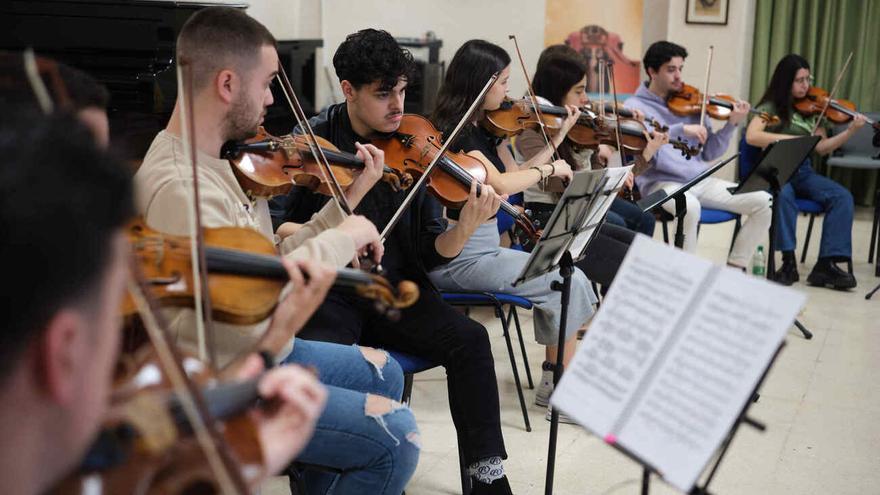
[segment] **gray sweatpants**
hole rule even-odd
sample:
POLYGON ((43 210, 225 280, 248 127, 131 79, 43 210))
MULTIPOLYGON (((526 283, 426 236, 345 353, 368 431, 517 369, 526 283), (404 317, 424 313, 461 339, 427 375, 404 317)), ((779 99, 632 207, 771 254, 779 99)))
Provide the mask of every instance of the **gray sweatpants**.
MULTIPOLYGON (((492 220, 480 226, 467 242, 460 255, 451 262, 436 269, 428 275, 440 290, 466 290, 500 292, 512 294, 529 299, 534 305, 533 321, 536 341, 543 345, 557 345, 561 315, 561 293, 550 289, 551 281, 562 280, 557 270, 514 287, 511 285, 522 270, 529 257, 529 253, 501 247, 496 221, 492 220)), ((566 341, 582 326, 593 313, 593 305, 598 301, 588 279, 580 269, 575 269, 571 279, 571 291, 566 332, 566 341)))

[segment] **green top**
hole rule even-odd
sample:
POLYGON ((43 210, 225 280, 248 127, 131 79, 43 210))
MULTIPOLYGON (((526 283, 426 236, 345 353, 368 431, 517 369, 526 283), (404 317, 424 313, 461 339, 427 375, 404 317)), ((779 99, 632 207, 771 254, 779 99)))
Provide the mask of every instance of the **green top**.
MULTIPOLYGON (((775 127, 769 126, 765 129, 769 132, 789 135, 802 136, 810 135, 817 119, 818 115, 807 117, 802 115, 792 108, 791 121, 785 128, 781 127, 781 124, 775 127)), ((775 105, 770 102, 766 102, 756 107, 756 110, 768 113, 772 115, 776 115, 775 105)), ((827 131, 831 129, 833 125, 827 119, 823 119, 821 126, 827 131)))

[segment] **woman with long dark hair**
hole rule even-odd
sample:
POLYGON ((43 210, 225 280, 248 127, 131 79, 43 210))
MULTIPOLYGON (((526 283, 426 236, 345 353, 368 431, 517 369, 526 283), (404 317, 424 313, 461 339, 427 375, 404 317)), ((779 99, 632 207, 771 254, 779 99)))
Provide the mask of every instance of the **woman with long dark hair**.
MULTIPOLYGON (((551 105, 584 107, 589 101, 586 90, 587 63, 583 56, 567 45, 552 45, 542 52, 531 84, 539 102, 551 105)), ((590 149, 577 150, 569 140, 564 140, 558 147, 559 154, 574 170, 615 166, 620 166, 620 155, 613 147, 602 144, 596 152, 590 149)), ((644 212, 635 204, 622 198, 615 198, 606 217, 607 222, 652 236, 655 222, 653 214, 644 212)), ((548 218, 562 194, 546 190, 540 183, 525 190, 525 206, 536 215, 548 218)), ((529 160, 545 146, 544 138, 539 131, 528 129, 516 138, 515 147, 520 158, 529 160)), ((665 134, 655 133, 637 162, 644 164, 651 160, 656 149, 669 140, 665 134)), ((632 174, 627 180, 632 186, 632 174)))
MULTIPOLYGON (((447 133, 457 124, 492 74, 499 73, 499 78, 484 100, 479 113, 451 147, 453 151, 462 151, 481 160, 489 171, 487 183, 501 194, 517 193, 549 177, 572 178, 571 167, 563 160, 552 162, 552 150, 548 145, 521 166, 513 159, 507 140, 498 139, 478 124, 483 112, 499 109, 506 95, 510 73, 510 58, 502 47, 480 40, 470 40, 457 51, 448 68, 445 81, 439 93, 437 106, 432 119, 439 129, 447 133)), ((560 292, 550 290, 551 281, 560 279, 558 273, 554 272, 514 287, 512 283, 523 268, 529 256, 526 252, 501 247, 496 219, 492 219, 478 228, 455 260, 431 272, 431 279, 441 289, 501 291, 525 297, 534 303, 534 328, 537 341, 546 346, 543 378, 537 392, 536 403, 545 407, 552 389, 552 373, 556 360, 559 325, 561 318, 560 292)), ((596 299, 588 280, 581 270, 575 270, 572 280, 571 302, 566 323, 567 329, 564 364, 572 357, 576 346, 575 334, 591 317, 596 299)), ((579 115, 577 108, 571 105, 562 131, 553 138, 558 146, 579 115)), ((457 212, 451 210, 446 214, 453 219, 457 218, 457 212)))
MULTIPOLYGON (((819 257, 807 279, 808 284, 842 290, 855 287, 857 283, 853 274, 838 267, 836 263, 845 262, 851 266, 851 243, 854 205, 851 193, 836 182, 815 172, 808 157, 781 191, 775 249, 782 251, 783 264, 776 274, 776 281, 788 286, 799 280, 795 256, 797 209, 795 198, 810 199, 821 203, 825 211, 819 257)), ((818 116, 805 117, 794 110, 794 101, 807 95, 812 80, 809 63, 801 55, 789 54, 782 58, 777 65, 767 88, 757 108, 779 117, 781 121, 777 126, 768 126, 762 119, 754 118, 747 127, 746 138, 748 144, 764 148, 774 141, 812 134, 818 116)), ((814 150, 818 155, 828 155, 849 140, 865 122, 864 116, 858 115, 843 132, 829 137, 830 123, 825 119, 815 133, 822 137, 814 150)))

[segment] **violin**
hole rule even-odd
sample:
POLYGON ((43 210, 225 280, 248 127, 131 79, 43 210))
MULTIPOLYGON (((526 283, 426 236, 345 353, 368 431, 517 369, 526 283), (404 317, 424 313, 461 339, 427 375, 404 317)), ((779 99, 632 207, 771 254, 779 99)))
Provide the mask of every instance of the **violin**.
MULTIPOLYGON (((270 316, 289 277, 271 242, 255 230, 236 227, 204 229, 206 268, 209 274, 207 287, 212 305, 213 319, 239 325, 256 324, 270 316)), ((174 236, 157 232, 139 220, 132 223, 128 230, 129 241, 152 296, 165 305, 192 307, 194 302, 189 236, 174 236)), ((339 268, 332 289, 351 293, 374 302, 378 312, 391 319, 399 318, 400 310, 413 305, 419 296, 418 286, 409 280, 400 282, 396 290, 382 277, 354 269, 339 268)), ((123 315, 131 315, 136 311, 133 302, 129 297, 123 304, 123 315)))
MULTIPOLYGON (((325 175, 313 151, 319 148, 329 162, 334 175, 344 190, 353 183, 355 172, 363 169, 364 161, 355 155, 341 151, 325 139, 315 136, 317 143, 312 142, 309 136, 294 134, 277 137, 270 134, 261 125, 256 136, 241 143, 226 143, 221 152, 221 157, 230 161, 237 179, 244 190, 261 197, 268 197, 287 193, 294 184, 304 186, 321 194, 332 195, 325 175)), ((395 191, 409 188, 413 181, 411 176, 400 173, 386 166, 383 172, 383 178, 395 191)))
MULTIPOLYGON (((193 426, 184 412, 180 396, 174 392, 153 348, 141 348, 116 377, 110 401, 110 409, 102 427, 77 470, 51 492, 55 494, 131 493, 140 494, 186 494, 198 487, 197 493, 223 493, 194 434, 193 426)), ((188 376, 198 387, 209 417, 222 426, 221 440, 225 451, 247 485, 253 485, 265 475, 263 452, 256 424, 248 412, 257 405, 259 397, 257 386, 259 378, 227 383, 217 383, 217 377, 206 364, 189 355, 182 355, 182 365, 188 376)))
MULTIPOLYGON (((421 176, 424 171, 439 151, 441 146, 441 135, 429 120, 421 116, 413 114, 403 114, 398 131, 392 137, 373 140, 373 144, 384 151, 386 163, 402 173, 408 173, 415 177, 421 176)), ((438 161, 437 170, 433 171, 428 184, 428 190, 443 204, 449 208, 460 208, 467 202, 472 182, 477 181, 478 192, 488 176, 485 164, 478 159, 461 152, 455 153, 447 151, 438 161)), ((512 216, 516 222, 528 235, 537 239, 540 234, 518 208, 503 200, 500 209, 512 216)))
MULTIPOLYGON (((620 145, 627 154, 640 154, 648 145, 648 136, 653 136, 653 131, 649 131, 643 122, 634 118, 627 118, 620 116, 620 145)), ((601 119, 598 134, 599 143, 617 147, 617 142, 615 136, 615 124, 614 119, 606 117, 601 119)), ((666 143, 681 152, 684 157, 688 159, 699 153, 699 149, 689 146, 688 142, 680 139, 666 143)))
MULTIPOLYGON (((700 115, 704 98, 701 92, 695 87, 683 83, 682 90, 672 93, 667 98, 667 105, 670 111, 678 116, 700 115)), ((730 95, 717 93, 706 98, 706 113, 711 117, 717 120, 728 120, 737 99, 730 95)), ((749 113, 757 116, 769 125, 777 125, 780 121, 778 116, 750 108, 749 113)))
MULTIPOLYGON (((825 117, 832 122, 839 124, 845 123, 851 121, 856 115, 865 115, 856 111, 856 105, 852 101, 839 99, 831 99, 829 93, 823 89, 811 85, 805 97, 799 99, 794 102, 794 107, 797 112, 805 116, 810 116, 824 113, 825 117)), ((880 130, 880 122, 876 121, 865 116, 867 123, 871 125, 876 129, 880 130)))
MULTIPOLYGON (((611 102, 607 102, 601 107, 599 103, 589 102, 582 108, 582 111, 589 110, 599 114, 599 109, 603 110, 605 119, 610 117, 607 114, 615 114, 625 118, 638 120, 635 112, 621 105, 614 106, 611 102)), ((662 124, 655 118, 645 114, 644 118, 644 122, 651 125, 652 128, 657 131, 663 133, 668 132, 668 126, 662 124)))
MULTIPOLYGON (((537 128, 538 122, 533 110, 526 100, 505 100, 499 109, 486 113, 480 124, 497 137, 508 137, 519 134, 522 130, 537 128)), ((583 148, 597 149, 600 144, 604 144, 617 147, 614 125, 614 119, 597 117, 590 108, 585 108, 575 125, 569 131, 566 137, 576 148, 583 148)), ((626 117, 621 111, 621 145, 627 153, 641 153, 648 144, 644 132, 650 133, 643 123, 633 117, 626 117)), ((561 129, 563 120, 569 115, 566 107, 538 104, 542 119, 549 134, 554 135, 561 129)), ((698 153, 697 149, 689 146, 687 142, 679 140, 668 143, 688 158, 698 153)), ((630 115, 634 115, 631 111, 626 111, 630 115)), ((664 128, 659 125, 658 130, 664 128)))
MULTIPOLYGON (((501 138, 511 137, 519 134, 527 129, 534 129, 538 127, 539 123, 538 117, 535 113, 530 101, 525 99, 517 100, 506 98, 498 109, 486 112, 480 122, 481 126, 495 136, 501 138)), ((568 115, 568 111, 565 107, 551 105, 539 104, 538 108, 541 114, 541 121, 548 132, 552 135, 559 131, 568 115)), ((590 112, 584 112, 579 116, 578 123, 588 127, 594 126, 594 115, 590 112)))

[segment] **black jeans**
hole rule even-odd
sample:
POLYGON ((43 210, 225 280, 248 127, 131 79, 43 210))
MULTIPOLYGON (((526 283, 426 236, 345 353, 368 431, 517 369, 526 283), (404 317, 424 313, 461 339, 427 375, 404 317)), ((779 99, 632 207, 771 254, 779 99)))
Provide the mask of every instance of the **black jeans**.
POLYGON ((436 291, 422 288, 419 300, 412 306, 402 311, 399 321, 393 322, 377 314, 368 301, 331 292, 298 336, 304 339, 349 344, 357 343, 369 346, 391 349, 422 357, 440 364, 446 368, 448 393, 451 414, 468 464, 494 456, 507 457, 501 431, 499 398, 493 358, 486 328, 444 302, 436 291))

